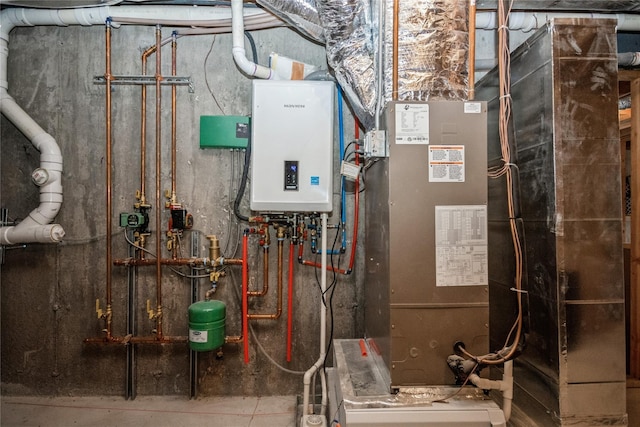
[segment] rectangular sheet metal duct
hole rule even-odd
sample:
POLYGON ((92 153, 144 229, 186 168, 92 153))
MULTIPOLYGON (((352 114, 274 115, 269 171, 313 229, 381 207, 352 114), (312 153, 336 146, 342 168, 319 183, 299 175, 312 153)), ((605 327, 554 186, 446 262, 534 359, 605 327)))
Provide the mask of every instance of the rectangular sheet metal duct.
MULTIPOLYGON (((626 425, 625 404, 625 341, 619 138, 617 110, 617 69, 615 20, 557 19, 538 31, 512 54, 513 146, 519 176, 517 194, 524 233, 526 306, 526 349, 516 361, 514 377, 517 385, 514 400, 544 425, 626 425)), ((489 266, 491 347, 501 347, 513 322, 515 299, 511 290, 514 276, 513 253, 506 212, 506 185, 503 179, 489 179, 489 266)), ((477 98, 489 101, 489 167, 501 163, 497 132, 498 108, 498 77, 495 69, 477 84, 477 98)))

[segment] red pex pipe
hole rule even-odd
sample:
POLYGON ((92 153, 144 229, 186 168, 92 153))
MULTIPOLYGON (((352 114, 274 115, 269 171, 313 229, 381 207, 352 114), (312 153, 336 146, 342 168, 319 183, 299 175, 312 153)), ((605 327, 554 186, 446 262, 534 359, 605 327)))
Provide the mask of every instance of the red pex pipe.
POLYGON ((248 231, 245 231, 243 235, 242 250, 242 331, 244 339, 243 341, 244 347, 244 363, 249 364, 249 346, 248 323, 248 231))
MULTIPOLYGON (((358 176, 355 182, 354 193, 354 219, 352 244, 351 251, 350 260, 349 264, 348 271, 351 272, 353 268, 355 259, 355 255, 357 244, 358 227, 359 219, 359 182, 360 180, 358 176)), ((359 121, 356 116, 354 120, 354 135, 356 140, 360 139, 359 138, 360 128, 359 121)), ((358 152, 359 146, 356 142, 355 151, 355 164, 359 167, 359 156, 358 152)))
POLYGON ((292 342, 292 330, 293 310, 292 306, 293 298, 293 284, 294 262, 294 254, 295 250, 293 241, 291 240, 289 250, 289 261, 288 284, 288 295, 287 318, 287 362, 291 362, 292 342))
MULTIPOLYGON (((349 265, 348 272, 351 272, 353 268, 355 259, 355 255, 357 244, 358 229, 359 219, 359 177, 355 180, 354 195, 354 213, 353 234, 351 252, 349 265)), ((359 166, 359 154, 357 153, 358 145, 356 144, 355 164, 359 166)), ((357 130, 357 123, 356 128, 357 130)))

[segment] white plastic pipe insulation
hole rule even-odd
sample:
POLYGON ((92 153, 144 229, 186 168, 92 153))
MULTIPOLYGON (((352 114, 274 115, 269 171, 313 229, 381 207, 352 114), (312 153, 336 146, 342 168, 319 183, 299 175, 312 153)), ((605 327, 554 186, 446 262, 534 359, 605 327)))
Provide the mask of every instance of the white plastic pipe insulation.
POLYGON ((244 37, 243 0, 231 0, 232 20, 232 36, 233 44, 232 51, 234 60, 241 71, 250 76, 254 76, 261 79, 275 79, 276 74, 269 68, 257 64, 247 59, 244 44, 244 37))
MULTIPOLYGON (((539 28, 548 22, 551 18, 587 18, 616 19, 618 23, 617 28, 618 31, 640 31, 640 15, 634 14, 615 14, 575 12, 555 12, 551 13, 545 12, 511 12, 509 20, 509 30, 519 30, 525 32, 531 31, 539 28)), ((479 30, 487 30, 497 28, 498 24, 497 16, 495 12, 477 12, 476 17, 476 28, 479 30)))

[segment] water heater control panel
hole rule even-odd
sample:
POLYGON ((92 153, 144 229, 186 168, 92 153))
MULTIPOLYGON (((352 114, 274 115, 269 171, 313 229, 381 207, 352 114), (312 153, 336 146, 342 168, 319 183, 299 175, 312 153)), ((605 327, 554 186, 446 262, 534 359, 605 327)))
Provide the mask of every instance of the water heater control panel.
POLYGON ((334 110, 335 83, 325 81, 282 81, 254 80, 251 125, 251 181, 250 206, 253 211, 262 212, 332 212, 333 184, 334 110))
POLYGON ((289 160, 285 160, 284 170, 285 168, 284 177, 284 191, 299 191, 298 180, 298 161, 289 160))

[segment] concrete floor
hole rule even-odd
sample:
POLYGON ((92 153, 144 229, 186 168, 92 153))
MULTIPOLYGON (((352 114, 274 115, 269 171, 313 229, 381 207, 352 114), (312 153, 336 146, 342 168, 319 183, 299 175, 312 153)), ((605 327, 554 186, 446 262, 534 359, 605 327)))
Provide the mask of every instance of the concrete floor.
POLYGON ((268 427, 295 427, 296 396, 271 396, 269 397, 220 397, 194 400, 178 397, 139 397, 132 401, 128 401, 114 397, 67 397, 51 398, 29 397, 2 397, 0 424, 4 427, 25 426, 33 427, 110 426, 152 427, 199 426, 268 427))
MULTIPOLYGON (((296 396, 245 397, 221 397, 193 400, 177 397, 139 397, 133 401, 128 401, 114 397, 61 397, 53 398, 31 397, 7 397, 3 396, 1 400, 1 410, 0 425, 7 427, 27 426, 60 427, 101 425, 106 426, 158 427, 191 426, 258 427, 296 427, 296 396)), ((640 426, 640 380, 629 380, 627 391, 627 410, 629 418, 629 426, 640 426)), ((522 425, 515 418, 510 426, 522 425)), ((514 410, 514 417, 518 416, 517 410, 514 410)), ((532 427, 530 423, 526 427, 532 427)))

